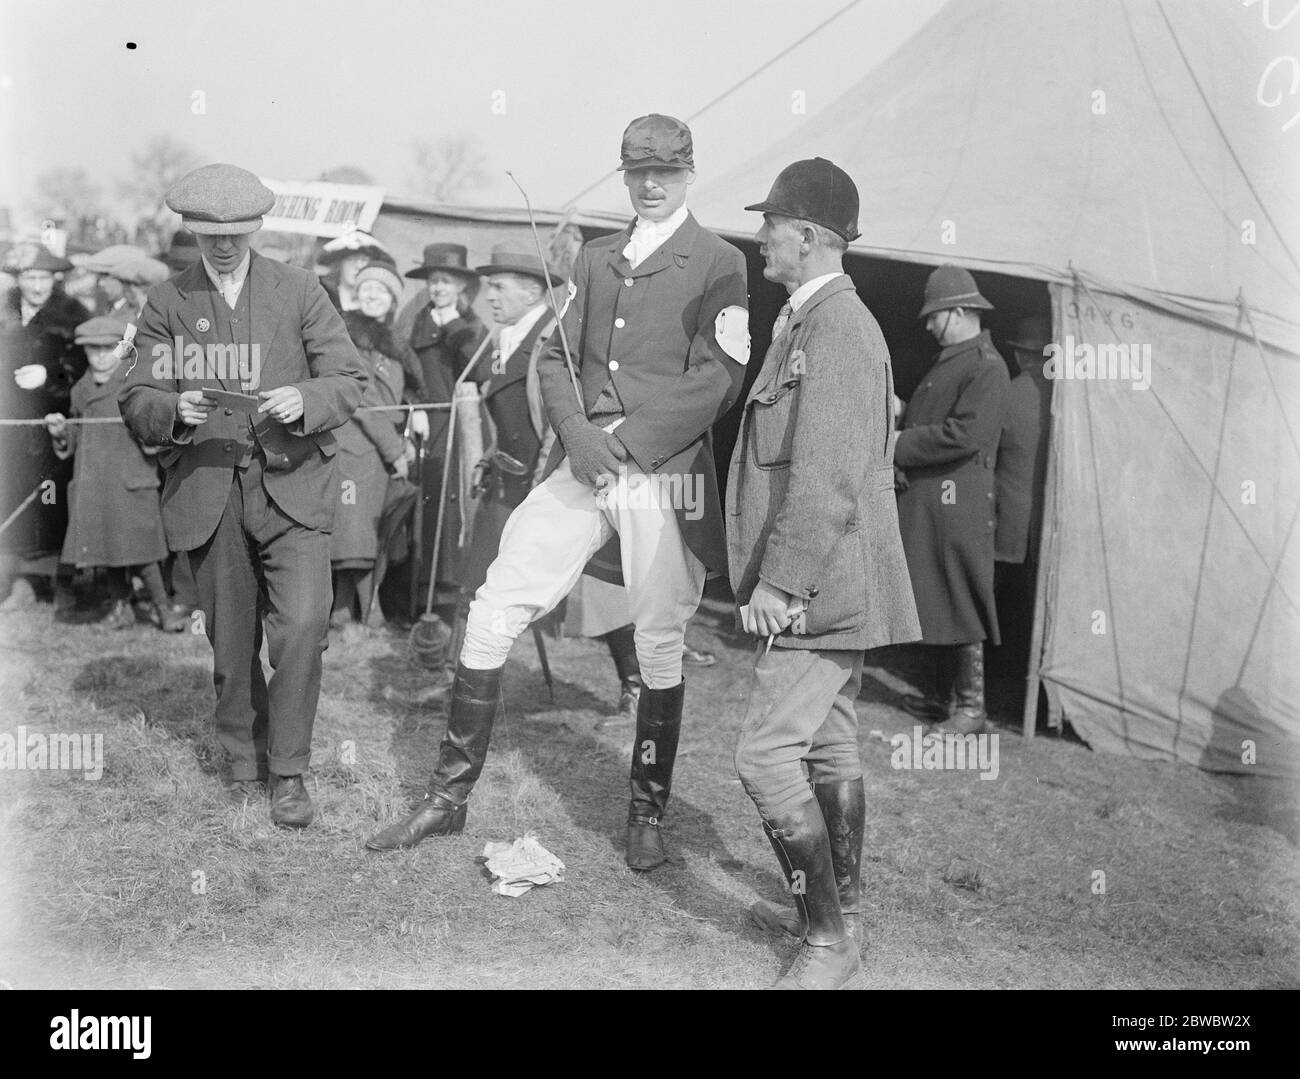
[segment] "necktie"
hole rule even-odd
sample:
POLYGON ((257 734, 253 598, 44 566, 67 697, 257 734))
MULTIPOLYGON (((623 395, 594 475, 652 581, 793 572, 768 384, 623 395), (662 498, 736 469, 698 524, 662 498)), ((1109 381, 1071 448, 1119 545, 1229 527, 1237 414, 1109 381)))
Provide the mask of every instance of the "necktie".
POLYGON ((792 310, 791 305, 787 302, 781 308, 773 327, 772 338, 774 341, 779 337, 792 314, 792 310))
POLYGON ((238 296, 238 287, 235 281, 233 274, 220 275, 219 280, 222 293, 229 307, 233 310, 237 304, 238 296))

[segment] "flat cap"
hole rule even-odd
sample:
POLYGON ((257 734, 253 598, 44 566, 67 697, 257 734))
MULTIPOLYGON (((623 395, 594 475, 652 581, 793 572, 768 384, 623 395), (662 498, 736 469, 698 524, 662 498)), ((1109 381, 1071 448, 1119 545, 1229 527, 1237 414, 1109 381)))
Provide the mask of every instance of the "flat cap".
POLYGON ((115 244, 94 253, 82 263, 82 268, 94 273, 111 274, 120 262, 147 257, 147 253, 143 248, 128 244, 115 244))
POLYGON ((167 192, 165 200, 168 207, 181 215, 184 226, 192 232, 202 234, 245 234, 261 228, 263 215, 270 211, 275 202, 275 195, 257 176, 247 170, 228 164, 212 164, 196 169, 185 176, 167 192))
POLYGON ((115 345, 125 337, 127 330, 127 321, 115 316, 106 315, 95 317, 77 325, 75 332, 75 340, 76 344, 107 345, 115 345))
POLYGON ((633 120, 627 127, 622 137, 620 171, 647 167, 680 168, 694 169, 692 136, 688 126, 675 118, 660 114, 650 114, 633 120))
POLYGON ((172 270, 163 262, 157 259, 145 256, 126 260, 118 263, 108 274, 113 277, 126 283, 148 287, 158 284, 168 279, 172 274, 172 270))

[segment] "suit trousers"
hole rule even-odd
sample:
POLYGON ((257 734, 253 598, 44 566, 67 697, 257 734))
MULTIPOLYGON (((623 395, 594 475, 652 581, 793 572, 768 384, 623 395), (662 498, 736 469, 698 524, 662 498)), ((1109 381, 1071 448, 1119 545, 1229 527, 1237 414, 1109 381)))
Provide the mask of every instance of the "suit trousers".
POLYGON ((620 539, 622 570, 635 632, 637 655, 645 687, 665 690, 681 684, 685 625, 698 608, 706 575, 705 567, 684 542, 673 506, 671 485, 629 466, 604 493, 575 480, 567 458, 513 511, 502 532, 500 549, 470 607, 461 663, 472 669, 492 669, 503 665, 514 640, 537 618, 549 612, 574 588, 588 560, 617 532, 620 539))
POLYGON ((858 725, 854 702, 861 684, 863 651, 817 650, 775 647, 764 654, 765 641, 759 641, 747 704, 734 759, 740 779, 765 820, 813 797, 809 784, 855 780, 862 775, 857 734, 858 725))
POLYGON ((299 775, 307 769, 321 680, 322 657, 327 641, 331 589, 330 534, 305 527, 286 515, 265 492, 261 454, 254 452, 246 469, 235 468, 226 508, 212 537, 189 553, 206 632, 214 653, 213 680, 217 698, 215 722, 217 739, 230 754, 234 780, 265 778, 268 771, 278 775, 299 775), (264 625, 272 674, 267 682, 260 657, 264 625))

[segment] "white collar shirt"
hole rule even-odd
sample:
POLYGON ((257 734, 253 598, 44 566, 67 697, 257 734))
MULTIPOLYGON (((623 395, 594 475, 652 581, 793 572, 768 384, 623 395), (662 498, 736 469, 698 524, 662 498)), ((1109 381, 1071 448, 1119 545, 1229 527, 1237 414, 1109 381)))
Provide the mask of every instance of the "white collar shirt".
POLYGON ((664 221, 650 221, 638 216, 629 242, 623 250, 623 254, 633 268, 637 266, 671 237, 687 219, 688 209, 683 205, 664 221))

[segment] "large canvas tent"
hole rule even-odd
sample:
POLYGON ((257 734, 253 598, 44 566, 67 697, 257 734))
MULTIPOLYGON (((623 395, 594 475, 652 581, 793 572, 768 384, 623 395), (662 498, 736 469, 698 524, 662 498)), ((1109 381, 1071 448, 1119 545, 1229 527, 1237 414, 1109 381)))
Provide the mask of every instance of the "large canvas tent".
POLYGON ((1114 377, 1056 380, 1026 727, 1030 733, 1040 678, 1052 710, 1097 749, 1262 775, 1300 775, 1300 543, 1294 535, 1300 510, 1300 175, 1298 94, 1292 92, 1300 22, 1277 5, 1103 0, 957 0, 837 102, 810 118, 804 128, 692 192, 692 208, 703 223, 743 239, 759 224, 743 207, 762 198, 780 167, 800 158, 827 156, 854 176, 863 198, 857 264, 919 271, 946 261, 965 265, 986 281, 1024 281, 1048 292, 1056 343, 1114 367, 1114 377), (1118 359, 1142 359, 1150 349, 1149 386, 1118 359))

